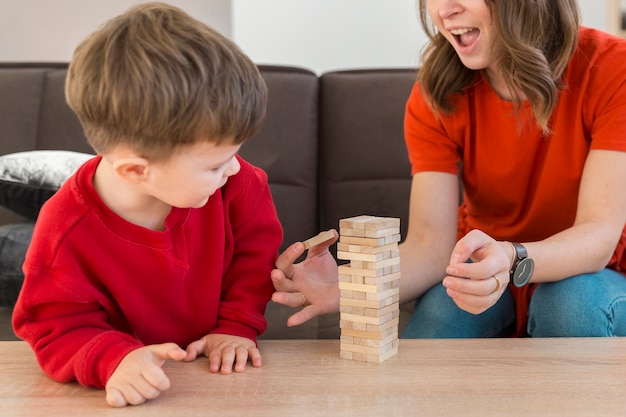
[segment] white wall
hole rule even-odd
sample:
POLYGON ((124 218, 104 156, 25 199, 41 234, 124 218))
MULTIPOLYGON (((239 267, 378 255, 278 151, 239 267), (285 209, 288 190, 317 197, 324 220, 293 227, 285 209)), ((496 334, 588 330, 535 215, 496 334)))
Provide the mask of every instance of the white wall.
MULTIPOLYGON (((0 0, 0 61, 69 61, 76 45, 85 37, 107 20, 123 12, 132 5, 145 2, 145 0, 0 0)), ((168 0, 167 2, 181 8, 197 18, 206 22, 226 36, 231 36, 231 0, 168 0)))
POLYGON ((314 0, 310 1, 292 0, 233 0, 233 38, 256 62, 302 66, 320 72, 332 69, 379 66, 392 67, 418 66, 420 50, 426 39, 420 27, 416 9, 416 0, 314 0))
MULTIPOLYGON (((300 66, 311 69, 318 73, 334 69, 366 67, 394 67, 418 66, 421 49, 426 41, 426 37, 422 30, 417 13, 417 0, 232 0, 233 10, 233 39, 257 62, 300 66)), ((607 31, 608 22, 605 2, 598 0, 579 0, 583 24, 607 31)))
MULTIPOLYGON (((293 65, 311 69, 318 73, 334 69, 369 67, 402 67, 419 65, 419 53, 425 41, 416 12, 416 0, 165 0, 180 7, 232 39, 257 63, 293 65)), ((122 12, 132 5, 145 0, 0 0, 0 61, 68 61, 76 45, 106 20, 122 12)), ((606 2, 598 0, 579 0, 584 24, 607 30, 607 19, 606 2)))

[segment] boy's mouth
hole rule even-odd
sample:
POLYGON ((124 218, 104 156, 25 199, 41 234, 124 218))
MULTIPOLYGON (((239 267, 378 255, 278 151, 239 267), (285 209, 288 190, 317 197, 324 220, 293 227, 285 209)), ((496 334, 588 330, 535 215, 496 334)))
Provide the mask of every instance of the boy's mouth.
POLYGON ((449 30, 453 36, 459 46, 467 46, 471 44, 479 37, 480 31, 476 28, 460 28, 456 29, 449 30))

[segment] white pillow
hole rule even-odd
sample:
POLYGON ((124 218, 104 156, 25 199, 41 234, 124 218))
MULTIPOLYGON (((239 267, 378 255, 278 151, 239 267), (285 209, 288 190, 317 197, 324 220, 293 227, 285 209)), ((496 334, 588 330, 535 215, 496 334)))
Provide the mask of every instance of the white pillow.
POLYGON ((70 151, 58 150, 37 150, 9 154, 0 156, 0 205, 30 219, 35 220, 42 206, 76 170, 80 166, 95 155, 70 151))

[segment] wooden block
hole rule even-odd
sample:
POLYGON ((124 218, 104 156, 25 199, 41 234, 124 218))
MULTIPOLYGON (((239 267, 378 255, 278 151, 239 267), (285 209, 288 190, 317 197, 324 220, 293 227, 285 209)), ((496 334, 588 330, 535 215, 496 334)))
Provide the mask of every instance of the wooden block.
MULTIPOLYGON (((340 307, 339 309, 340 313, 344 313, 356 315, 365 316, 365 309, 364 307, 352 306, 340 303, 340 307)), ((374 315, 370 311, 370 316, 374 315)))
POLYGON ((350 336, 345 337, 352 337, 353 344, 358 344, 365 343, 366 346, 375 347, 384 347, 391 348, 394 341, 398 339, 397 333, 391 334, 379 340, 375 339, 370 339, 368 338, 364 339, 358 337, 350 336), (362 342, 363 339, 365 342, 362 342))
POLYGON ((370 317, 361 315, 345 313, 340 313, 340 320, 344 320, 361 323, 364 323, 368 325, 368 331, 379 331, 374 328, 370 329, 369 325, 370 326, 380 326, 396 319, 399 315, 398 313, 394 316, 393 312, 380 317, 370 317))
POLYGON ((383 268, 391 267, 400 264, 400 257, 392 257, 394 258, 383 259, 376 261, 372 262, 364 261, 362 268, 366 269, 375 270, 383 268))
MULTIPOLYGON (((367 324, 365 323, 360 323, 347 320, 341 320, 340 318, 339 324, 342 334, 344 334, 344 332, 365 332, 367 331, 367 324)), ((350 334, 346 333, 346 336, 350 334)))
POLYGON ((338 281, 341 282, 351 282, 352 278, 352 275, 350 274, 345 274, 339 273, 338 276, 338 281))
POLYGON ((398 352, 398 346, 394 346, 396 347, 392 347, 389 351, 384 354, 380 355, 368 355, 366 361, 366 362, 373 363, 381 363, 397 354, 398 352))
POLYGON ((356 331, 367 331, 367 324, 365 323, 353 322, 352 327, 353 330, 356 331))
MULTIPOLYGON (((353 352, 344 351, 340 351, 340 358, 343 359, 353 360, 353 352)), ((367 360, 368 359, 364 360, 367 361, 367 360)))
POLYGON ((364 215, 352 217, 350 218, 340 219, 339 223, 339 227, 342 228, 361 229, 365 229, 365 223, 376 220, 376 216, 364 215))
POLYGON ((393 243, 392 237, 374 238, 370 238, 350 236, 345 236, 340 234, 340 242, 353 245, 357 245, 371 247, 376 247, 391 243, 393 243))
POLYGON ((315 246, 328 240, 333 238, 335 236, 334 235, 333 231, 329 230, 321 232, 317 235, 306 240, 302 242, 307 250, 314 246, 315 246))
POLYGON ((340 236, 360 237, 362 238, 366 237, 366 233, 365 229, 360 229, 344 228, 340 228, 340 236))
POLYGON ((339 282, 338 284, 340 290, 359 291, 367 293, 372 293, 387 292, 383 290, 384 284, 378 285, 373 285, 359 284, 353 283, 339 282))
POLYGON ((343 345, 347 345, 366 346, 370 346, 367 338, 362 338, 350 336, 346 336, 342 335, 340 338, 340 343, 343 345))
POLYGON ((381 332, 370 332, 366 330, 359 330, 348 328, 341 328, 341 334, 347 336, 366 338, 372 340, 382 340, 395 335, 397 338, 398 334, 398 329, 396 325, 395 327, 391 327, 381 332))
POLYGON ((380 320, 382 319, 378 318, 366 317, 364 316, 345 313, 340 313, 340 320, 349 321, 356 323, 362 323, 377 326, 381 325, 380 320))
POLYGON ((352 291, 352 299, 357 300, 366 300, 367 298, 367 293, 362 291, 352 291))
MULTIPOLYGON (((379 309, 387 306, 393 303, 393 296, 386 299, 376 300, 357 299, 351 298, 345 298, 341 297, 340 300, 340 305, 346 305, 350 306, 368 308, 379 309)), ((399 300, 399 293, 398 298, 399 300)))
POLYGON ((399 235, 400 231, 399 227, 391 227, 393 228, 374 230, 367 230, 366 228, 365 232, 364 237, 371 238, 377 238, 391 236, 395 235, 399 235))
POLYGON ((366 293, 366 300, 380 300, 385 299, 399 295, 399 289, 400 288, 396 287, 382 292, 376 292, 366 293))
POLYGON ((400 234, 398 233, 399 234, 389 235, 391 236, 386 236, 382 239, 384 239, 384 244, 389 244, 395 242, 400 242, 401 238, 400 234))
POLYGON ((394 319, 386 323, 379 325, 371 324, 367 324, 367 327, 365 331, 372 332, 383 332, 388 329, 392 327, 398 328, 397 327, 399 323, 399 318, 394 318, 394 319))
POLYGON ((337 245, 337 251, 340 252, 346 252, 359 253, 363 252, 363 249, 370 249, 369 247, 360 245, 350 244, 342 242, 338 242, 337 245))
POLYGON ((353 291, 349 290, 340 290, 340 300, 343 299, 352 299, 353 297, 353 291))
POLYGON ((379 230, 400 227, 400 218, 382 217, 377 217, 366 222, 365 226, 366 230, 379 230))
POLYGON ((337 258, 343 260, 350 260, 350 261, 354 260, 370 262, 378 262, 384 260, 384 253, 371 254, 352 252, 346 251, 342 251, 338 249, 337 252, 337 258))
POLYGON ((349 265, 340 265, 338 268, 339 275, 356 275, 368 277, 379 277, 384 275, 384 272, 382 268, 378 269, 372 269, 354 268, 349 265))
POLYGON ((401 272, 397 272, 376 277, 364 277, 364 283, 370 285, 375 285, 384 284, 388 282, 399 282, 401 276, 401 272))
MULTIPOLYGON (((377 246, 372 246, 358 245, 361 253, 373 254, 389 252, 398 251, 398 242, 391 242, 393 243, 384 244, 377 246)), ((344 244, 349 247, 352 246, 358 246, 356 245, 344 244)), ((394 255, 397 256, 399 255, 394 255)))
POLYGON ((351 277, 351 283, 360 284, 364 284, 365 282, 365 278, 364 276, 360 276, 354 275, 352 276, 351 277))
POLYGON ((367 354, 357 352, 353 352, 353 355, 352 360, 356 361, 367 362, 367 354))
POLYGON ((352 344, 340 342, 340 351, 347 351, 357 353, 362 353, 370 355, 375 355, 379 356, 384 354, 390 351, 394 348, 393 342, 386 343, 385 345, 379 346, 370 346, 358 344, 352 344))
POLYGON ((357 260, 351 260, 349 264, 351 268, 360 269, 364 268, 363 267, 363 261, 357 260))
MULTIPOLYGON (((382 317, 386 315, 394 312, 394 310, 399 310, 399 303, 395 303, 381 308, 364 308, 364 315, 370 317, 382 317)), ((361 308, 359 307, 350 307, 353 308, 361 308)), ((356 311, 358 310, 353 310, 356 311)), ((355 314, 357 313, 352 313, 355 314)))

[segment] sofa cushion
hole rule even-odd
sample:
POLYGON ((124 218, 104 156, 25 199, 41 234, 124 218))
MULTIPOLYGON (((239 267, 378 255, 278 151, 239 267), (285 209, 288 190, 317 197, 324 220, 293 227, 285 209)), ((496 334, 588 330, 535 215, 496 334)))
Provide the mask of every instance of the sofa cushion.
POLYGON ((34 223, 23 223, 0 226, 0 307, 13 307, 16 301, 23 282, 22 264, 25 258, 25 254, 31 239, 34 226, 34 223))
POLYGON ((35 220, 43 203, 54 194, 63 183, 80 165, 93 156, 89 154, 61 150, 35 151, 21 152, 0 156, 0 204, 9 209, 31 220, 35 220))

